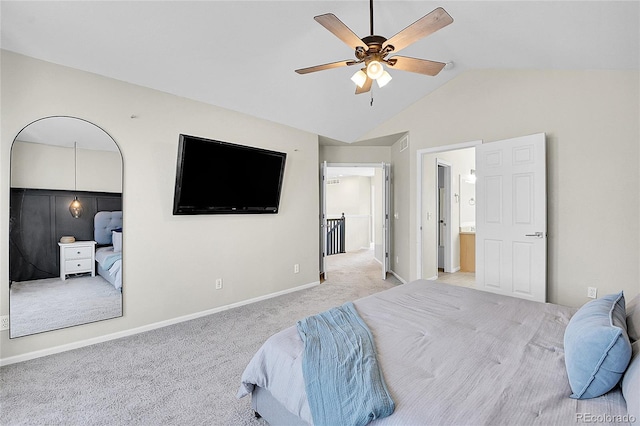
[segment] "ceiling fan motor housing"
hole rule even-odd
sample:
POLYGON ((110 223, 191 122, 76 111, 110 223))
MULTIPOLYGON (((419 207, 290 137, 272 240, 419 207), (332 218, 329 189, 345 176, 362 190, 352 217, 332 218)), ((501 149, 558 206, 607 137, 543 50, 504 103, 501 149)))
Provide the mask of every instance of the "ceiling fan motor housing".
POLYGON ((383 52, 383 45, 387 40, 384 36, 372 35, 371 36, 367 36, 361 39, 363 43, 367 46, 366 50, 360 47, 356 48, 355 54, 358 59, 362 59, 370 55, 381 53, 385 55, 393 51, 393 46, 386 46, 383 52))

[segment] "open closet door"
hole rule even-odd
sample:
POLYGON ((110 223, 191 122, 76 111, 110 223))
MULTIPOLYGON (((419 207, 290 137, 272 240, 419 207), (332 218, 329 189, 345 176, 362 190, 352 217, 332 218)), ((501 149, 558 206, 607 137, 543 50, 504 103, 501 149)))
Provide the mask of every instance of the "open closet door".
POLYGON ((327 225, 326 210, 326 186, 327 164, 325 160, 320 166, 320 213, 319 234, 320 248, 319 252, 320 256, 319 261, 319 271, 320 281, 327 279, 325 267, 325 255, 327 251, 325 230, 327 225))
POLYGON ((546 169, 545 134, 533 135, 483 144, 476 147, 476 285, 478 289, 546 303, 547 214, 546 209, 546 169))
POLYGON ((390 202, 391 196, 390 173, 390 163, 382 163, 383 179, 383 222, 382 243, 383 249, 382 272, 383 279, 385 280, 390 269, 390 202))

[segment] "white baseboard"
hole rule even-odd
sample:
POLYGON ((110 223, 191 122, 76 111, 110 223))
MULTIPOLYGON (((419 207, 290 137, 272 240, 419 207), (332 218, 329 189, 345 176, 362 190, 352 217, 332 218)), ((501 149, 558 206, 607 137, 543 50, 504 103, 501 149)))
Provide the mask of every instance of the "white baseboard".
POLYGON ((96 344, 153 330, 213 314, 227 310, 246 305, 317 286, 321 283, 317 281, 312 283, 254 298, 215 308, 143 326, 118 332, 96 337, 75 342, 41 350, 31 352, 2 359, 0 359, 0 366, 3 366, 38 358, 96 344))
POLYGON ((393 271, 391 270, 389 270, 389 274, 390 273, 398 279, 402 284, 406 284, 407 283, 406 280, 405 280, 393 271))

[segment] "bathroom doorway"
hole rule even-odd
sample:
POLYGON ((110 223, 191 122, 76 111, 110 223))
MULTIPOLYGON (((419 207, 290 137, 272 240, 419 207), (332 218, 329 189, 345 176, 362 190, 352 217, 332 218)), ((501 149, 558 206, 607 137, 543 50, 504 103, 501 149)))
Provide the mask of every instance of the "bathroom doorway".
MULTIPOLYGON (((475 280, 472 271, 462 270, 461 260, 467 260, 461 244, 467 240, 466 234, 472 234, 475 230, 475 212, 471 212, 471 219, 467 208, 469 201, 466 188, 461 187, 475 168, 475 146, 482 142, 478 141, 438 148, 425 149, 418 152, 418 239, 417 278, 445 280, 453 274, 467 274, 465 281, 475 280), (464 200, 461 188, 465 190, 464 200)), ((476 244, 472 243, 474 250, 476 244)))

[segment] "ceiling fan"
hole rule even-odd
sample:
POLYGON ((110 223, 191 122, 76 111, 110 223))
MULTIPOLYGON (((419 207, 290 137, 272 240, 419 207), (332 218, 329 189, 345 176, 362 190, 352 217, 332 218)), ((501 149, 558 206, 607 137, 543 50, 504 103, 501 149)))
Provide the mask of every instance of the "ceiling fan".
POLYGON ((387 57, 392 53, 397 52, 422 38, 427 36, 452 23, 453 19, 443 8, 439 7, 402 30, 389 39, 378 35, 374 35, 373 24, 373 0, 370 0, 370 24, 371 34, 361 39, 333 14, 327 13, 313 18, 355 51, 356 60, 346 60, 295 70, 298 74, 305 74, 328 69, 363 64, 364 68, 357 71, 351 78, 356 84, 356 94, 369 92, 374 79, 380 88, 391 80, 391 76, 384 68, 383 64, 387 65, 390 69, 394 69, 435 76, 445 67, 445 63, 402 56, 387 57))

